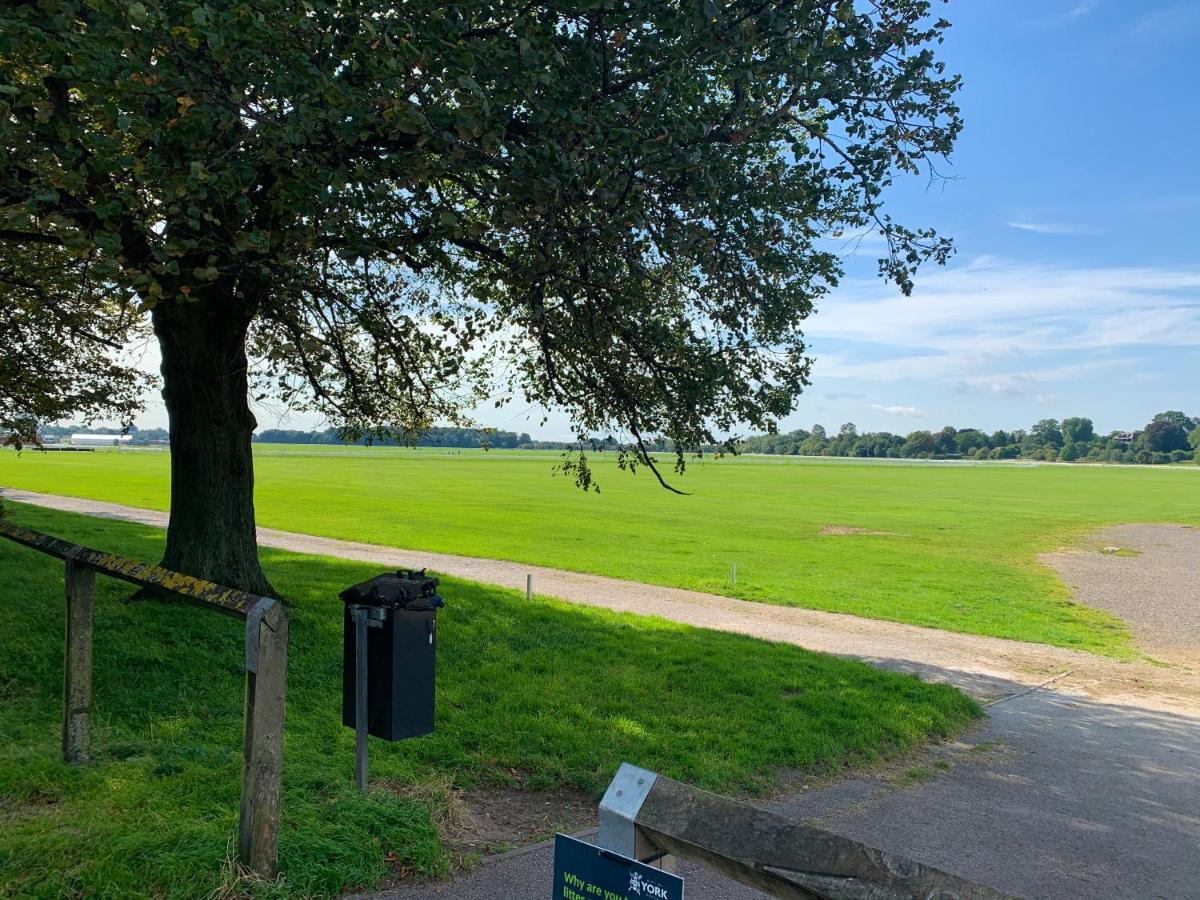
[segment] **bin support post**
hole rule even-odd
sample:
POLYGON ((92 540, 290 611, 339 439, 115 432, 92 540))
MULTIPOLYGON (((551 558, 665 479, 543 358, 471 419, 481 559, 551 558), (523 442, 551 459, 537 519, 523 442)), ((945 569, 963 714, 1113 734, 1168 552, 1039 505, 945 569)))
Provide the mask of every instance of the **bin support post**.
POLYGON ((95 569, 78 564, 70 557, 65 562, 66 612, 64 666, 64 701, 62 739, 63 756, 67 763, 85 763, 89 760, 92 680, 93 621, 95 569))
POLYGON ((283 753, 283 736, 289 624, 287 611, 277 600, 263 600, 247 618, 247 666, 243 782, 239 822, 238 855, 240 862, 254 872, 266 878, 273 878, 277 872, 277 861, 283 753))
POLYGON ((350 609, 355 625, 355 699, 356 759, 356 783, 359 790, 365 794, 368 789, 368 664, 367 660, 368 644, 368 610, 364 606, 356 605, 350 609))

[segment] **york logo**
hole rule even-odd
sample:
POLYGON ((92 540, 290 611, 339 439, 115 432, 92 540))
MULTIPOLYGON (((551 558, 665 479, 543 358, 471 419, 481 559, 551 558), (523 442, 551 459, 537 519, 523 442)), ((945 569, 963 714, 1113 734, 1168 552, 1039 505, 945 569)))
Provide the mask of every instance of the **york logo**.
POLYGON ((660 900, 666 900, 668 896, 667 890, 663 887, 657 884, 644 879, 642 875, 637 872, 632 872, 630 878, 629 891, 639 897, 643 896, 653 898, 660 898, 660 900))

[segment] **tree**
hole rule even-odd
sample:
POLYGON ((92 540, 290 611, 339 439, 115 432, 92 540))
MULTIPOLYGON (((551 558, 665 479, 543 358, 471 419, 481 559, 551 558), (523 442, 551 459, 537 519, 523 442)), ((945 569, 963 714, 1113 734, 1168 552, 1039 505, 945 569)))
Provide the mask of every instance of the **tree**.
MULTIPOLYGON (((147 316, 162 354, 162 393, 171 424, 171 518, 163 564, 254 591, 267 591, 255 545, 249 390, 323 413, 350 435, 419 433, 432 423, 469 424, 471 408, 491 395, 568 412, 580 436, 620 434, 622 466, 647 465, 665 485, 649 449, 661 437, 682 455, 743 424, 763 428, 791 410, 810 373, 799 325, 842 272, 822 237, 874 227, 887 243, 880 271, 908 293, 918 264, 950 254, 945 239, 895 223, 883 209, 884 191, 898 172, 919 172, 950 151, 962 124, 954 100, 958 85, 932 53, 948 23, 931 20, 928 0, 879 0, 873 4, 634 0, 616 5, 486 0, 471 4, 266 0, 11 0, 0 8, 0 230, 4 267, 44 246, 80 263, 42 287, 50 298, 64 296, 72 282, 95 316, 111 323, 147 316)), ((585 488, 592 480, 582 453, 566 467, 585 488)))
POLYGON ((936 446, 935 437, 928 431, 915 431, 908 435, 901 449, 902 455, 909 458, 923 457, 933 453, 936 446))
POLYGON ((1082 417, 1070 417, 1062 420, 1061 427, 1064 443, 1088 443, 1095 437, 1094 426, 1091 419, 1082 417))
POLYGON ((974 428, 958 430, 954 436, 954 440, 957 452, 966 455, 974 455, 976 450, 982 448, 986 450, 989 446, 989 438, 979 430, 974 428))
POLYGON ((121 357, 120 348, 139 333, 135 317, 110 295, 86 290, 88 261, 76 259, 59 247, 33 243, 5 248, 0 255, 0 347, 0 431, 11 434, 18 446, 26 439, 35 437, 38 423, 78 415, 86 420, 104 413, 129 422, 138 407, 141 392, 146 387, 146 378, 121 357))
POLYGON ((1063 434, 1056 419, 1043 419, 1036 423, 1031 429, 1028 437, 1034 446, 1039 448, 1048 447, 1058 450, 1063 444, 1063 434))
POLYGON ((1178 411, 1169 411, 1155 415, 1142 434, 1143 447, 1151 452, 1166 453, 1176 450, 1185 450, 1189 447, 1188 437, 1190 432, 1197 428, 1198 422, 1178 411))

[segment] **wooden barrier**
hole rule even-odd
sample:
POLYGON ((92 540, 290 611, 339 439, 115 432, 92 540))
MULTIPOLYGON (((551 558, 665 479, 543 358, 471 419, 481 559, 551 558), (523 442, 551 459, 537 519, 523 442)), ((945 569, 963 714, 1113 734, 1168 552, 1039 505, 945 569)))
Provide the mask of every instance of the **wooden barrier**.
POLYGON ((282 767, 283 734, 289 618, 285 607, 277 599, 260 597, 168 570, 74 544, 0 518, 0 536, 65 561, 66 623, 64 666, 63 758, 70 763, 86 763, 89 757, 92 671, 92 643, 95 573, 99 573, 140 586, 164 591, 200 606, 246 620, 246 690, 243 785, 239 818, 238 859, 252 871, 269 878, 276 875, 282 767))
POLYGON ((601 800, 599 846, 639 861, 653 862, 668 854, 694 862, 776 897, 810 900, 922 900, 1014 900, 1010 896, 896 854, 889 853, 758 808, 686 785, 624 763, 601 800))

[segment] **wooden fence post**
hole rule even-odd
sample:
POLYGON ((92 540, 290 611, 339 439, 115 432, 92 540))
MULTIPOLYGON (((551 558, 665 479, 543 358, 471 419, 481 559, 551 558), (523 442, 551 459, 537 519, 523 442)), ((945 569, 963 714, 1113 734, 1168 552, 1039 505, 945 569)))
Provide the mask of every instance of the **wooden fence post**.
POLYGON ((95 570, 68 557, 65 562, 66 608, 64 667, 64 698, 62 740, 63 757, 69 763, 86 763, 89 759, 92 680, 93 616, 95 583, 95 570))
POLYGON ((278 842, 282 769, 284 715, 289 621, 287 613, 281 603, 270 599, 271 606, 263 613, 251 613, 247 619, 247 634, 250 638, 257 631, 257 658, 252 661, 253 647, 248 646, 245 716, 243 783, 239 821, 238 854, 240 862, 259 875, 272 879, 277 873, 278 842))

